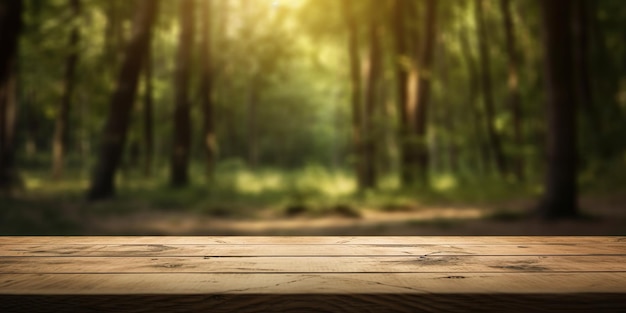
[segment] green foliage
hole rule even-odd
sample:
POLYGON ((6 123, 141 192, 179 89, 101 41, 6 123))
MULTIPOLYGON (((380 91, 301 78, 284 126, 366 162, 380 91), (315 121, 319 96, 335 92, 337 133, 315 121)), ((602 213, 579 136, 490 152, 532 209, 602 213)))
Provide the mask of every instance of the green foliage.
MULTIPOLYGON (((166 184, 172 144, 173 77, 179 27, 176 1, 163 1, 153 41, 155 149, 153 178, 144 178, 126 152, 119 181, 122 188, 118 200, 102 204, 84 205, 93 210, 122 213, 144 208, 194 211, 222 217, 252 217, 258 208, 269 207, 288 215, 315 215, 336 214, 357 217, 361 207, 368 206, 391 212, 415 210, 420 205, 431 203, 486 203, 514 198, 535 197, 542 191, 545 137, 546 130, 543 61, 539 6, 531 1, 511 1, 520 63, 519 83, 523 110, 523 145, 514 145, 511 110, 505 105, 507 60, 498 1, 484 0, 496 107, 495 122, 508 156, 522 156, 526 163, 526 182, 517 182, 511 177, 497 177, 491 160, 483 160, 484 131, 482 99, 472 97, 479 85, 470 71, 478 56, 473 1, 440 1, 438 33, 433 74, 432 104, 428 122, 431 183, 427 188, 400 188, 398 176, 398 101, 394 68, 400 60, 394 50, 389 1, 352 1, 356 12, 361 54, 366 57, 368 44, 366 32, 372 8, 386 19, 383 28, 384 68, 379 89, 381 95, 374 119, 377 128, 379 189, 357 194, 353 174, 354 156, 351 142, 347 29, 339 0, 282 0, 275 8, 270 0, 212 0, 211 28, 216 132, 220 152, 213 178, 204 177, 203 149, 201 109, 198 105, 198 77, 192 78, 193 188, 171 191, 166 184), (255 168, 248 158, 252 145, 258 149, 258 163, 255 168)), ((68 53, 67 38, 71 28, 68 0, 29 0, 27 4, 19 61, 20 77, 18 139, 18 163, 23 170, 28 193, 42 195, 45 212, 54 212, 55 201, 82 201, 80 194, 87 185, 119 66, 120 54, 129 36, 134 1, 110 0, 82 1, 80 56, 76 91, 70 121, 68 172, 63 181, 50 184, 46 167, 50 164, 51 137, 62 91, 64 59, 68 53)), ((590 62, 594 107, 599 119, 594 122, 580 109, 579 130, 581 163, 580 186, 584 192, 616 191, 626 186, 626 122, 626 57, 626 12, 622 0, 589 1, 592 20, 590 62)), ((141 101, 137 100, 128 142, 140 142, 144 139, 141 101)), ((418 19, 406 26, 422 36, 423 2, 410 0, 418 19)), ((516 219, 516 213, 494 212, 494 220, 516 219)), ((10 200, 9 207, 23 208, 31 205, 27 200, 10 200)), ((197 45, 192 60, 195 69, 200 67, 197 45)), ((13 210, 5 210, 0 218, 10 220, 13 210)), ((25 223, 33 227, 41 225, 31 221, 25 223)))

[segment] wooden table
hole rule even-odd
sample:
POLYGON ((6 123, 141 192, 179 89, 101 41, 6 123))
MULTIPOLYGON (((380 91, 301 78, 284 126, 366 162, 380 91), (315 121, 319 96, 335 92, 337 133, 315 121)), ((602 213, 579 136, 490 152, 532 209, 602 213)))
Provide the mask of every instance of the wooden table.
POLYGON ((466 312, 626 312, 626 237, 0 237, 0 312, 466 312))

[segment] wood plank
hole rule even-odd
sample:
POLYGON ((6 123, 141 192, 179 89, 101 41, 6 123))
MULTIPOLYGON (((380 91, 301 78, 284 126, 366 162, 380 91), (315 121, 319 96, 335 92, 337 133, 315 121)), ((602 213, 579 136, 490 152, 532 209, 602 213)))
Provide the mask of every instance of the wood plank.
POLYGON ((237 312, 503 312, 620 312, 626 309, 624 298, 626 273, 579 273, 575 274, 539 273, 516 273, 478 274, 474 273, 434 274, 416 274, 164 274, 6 274, 0 280, 0 310, 6 312, 237 312))
POLYGON ((348 294, 352 293, 375 294, 395 293, 406 294, 438 293, 447 294, 462 293, 483 294, 582 293, 626 293, 626 273, 493 273, 443 272, 441 273, 369 273, 323 274, 308 273, 298 274, 226 274, 188 273, 168 274, 164 273, 142 274, 3 274, 0 280, 0 294, 47 295, 59 295, 63 294, 82 295, 115 294, 348 294))
POLYGON ((626 256, 445 256, 434 255, 415 257, 243 257, 107 257, 5 257, 0 260, 0 273, 161 273, 257 273, 261 272, 270 273, 359 273, 372 272, 376 273, 391 272, 411 273, 426 272, 566 272, 583 271, 587 272, 620 271, 626 272, 626 256))
POLYGON ((173 237, 151 236, 147 237, 135 236, 104 236, 86 237, 74 236, 66 237, 44 236, 37 237, 21 236, 6 237, 0 237, 0 244, 6 245, 19 244, 168 244, 188 244, 192 245, 205 244, 241 244, 245 245, 260 244, 349 244, 400 244, 465 245, 498 245, 509 244, 513 245, 526 244, 568 244, 572 245, 581 244, 626 244, 626 236, 548 236, 544 237, 536 236, 397 236, 373 237, 367 236, 345 237, 329 236, 315 237, 301 237, 277 236, 271 237, 226 236, 200 237, 195 236, 183 237, 173 237))
POLYGON ((534 294, 406 294, 402 293, 380 294, 356 294, 302 294, 286 295, 282 294, 218 295, 167 295, 157 294, 135 295, 66 295, 48 296, 0 295, 0 308, 5 312, 14 312, 35 313, 40 312, 71 313, 80 312, 143 313, 168 312, 210 312, 214 313, 247 312, 261 312, 300 313, 304 312, 381 313, 404 312, 408 313, 459 312, 504 313, 509 312, 532 313, 576 312, 613 313, 626 311, 626 303, 622 294, 616 293, 534 294))
POLYGON ((0 256, 90 256, 97 257, 140 256, 150 257, 155 256, 186 257, 201 256, 382 256, 433 255, 543 255, 626 255, 626 244, 583 244, 575 245, 563 244, 541 245, 537 244, 525 245, 428 245, 418 244, 396 245, 368 245, 364 244, 356 245, 351 244, 337 245, 330 244, 310 245, 304 249, 302 245, 291 244, 277 245, 245 245, 223 244, 216 245, 142 244, 106 245, 100 244, 88 245, 84 244, 66 245, 51 244, 39 245, 20 244, 22 245, 0 245, 0 256))
POLYGON ((218 312, 461 312, 617 312, 626 311, 626 237, 0 237, 0 312, 184 312, 195 311, 218 312))

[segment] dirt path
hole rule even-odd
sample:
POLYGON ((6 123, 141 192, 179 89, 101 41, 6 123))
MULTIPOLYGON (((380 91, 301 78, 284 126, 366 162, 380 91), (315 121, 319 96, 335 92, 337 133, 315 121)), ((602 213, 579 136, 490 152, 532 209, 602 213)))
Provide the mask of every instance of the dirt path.
POLYGON ((379 210, 364 208, 360 210, 361 216, 357 218, 340 216, 310 217, 287 217, 269 213, 262 219, 231 219, 185 213, 146 212, 106 218, 99 217, 90 219, 84 231, 86 235, 113 234, 144 235, 626 235, 626 209, 624 197, 589 198, 581 199, 581 207, 585 208, 585 218, 552 222, 548 222, 524 217, 520 213, 533 202, 519 201, 507 204, 508 212, 497 212, 493 207, 443 206, 435 206, 400 212, 383 212, 379 210))

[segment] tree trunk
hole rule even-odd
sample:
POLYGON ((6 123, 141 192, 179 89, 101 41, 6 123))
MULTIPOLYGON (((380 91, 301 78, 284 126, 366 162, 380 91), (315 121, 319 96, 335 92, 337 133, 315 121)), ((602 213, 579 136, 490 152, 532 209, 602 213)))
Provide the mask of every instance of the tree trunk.
POLYGON ((150 40, 152 26, 155 19, 159 0, 140 0, 137 4, 133 26, 133 34, 125 49, 125 57, 118 78, 116 87, 110 103, 108 116, 103 133, 98 160, 88 193, 88 199, 95 200, 111 197, 115 193, 114 182, 114 177, 118 167, 125 143, 131 110, 134 103, 140 72, 150 40))
POLYGON ((152 44, 149 42, 145 60, 144 77, 145 87, 143 115, 144 123, 144 134, 143 138, 144 142, 144 177, 151 177, 152 173, 152 168, 154 148, 154 128, 153 121, 154 117, 153 108, 153 62, 152 44))
POLYGON ((581 107, 585 109, 587 114, 591 117, 595 117, 596 113, 593 106, 592 99, 592 92, 591 75, 589 67, 589 14, 590 7, 587 0, 576 0, 572 2, 573 18, 574 40, 575 47, 574 52, 575 67, 578 71, 577 80, 577 86, 576 90, 580 93, 577 96, 580 101, 581 107))
POLYGON ((418 183, 422 186, 428 186, 428 179, 429 161, 427 141, 427 117, 430 100, 432 78, 435 41, 437 32, 436 30, 437 24, 437 4, 436 0, 426 0, 426 9, 425 32, 422 54, 420 60, 420 73, 417 85, 417 99, 415 113, 415 122, 413 132, 416 139, 415 151, 415 155, 418 167, 417 166, 418 183))
POLYGON ((39 114, 35 114, 36 100, 36 93, 35 88, 23 88, 26 90, 23 91, 24 95, 22 102, 23 111, 22 111, 26 113, 24 117, 24 123, 27 128, 25 131, 26 135, 26 148, 26 158, 29 160, 34 160, 38 152, 38 143, 37 138, 40 131, 40 119, 38 115, 39 114))
POLYGON ((257 120, 257 109, 259 98, 259 73, 253 72, 249 82, 247 100, 247 156, 248 166, 253 169, 258 166, 259 159, 258 142, 257 137, 258 133, 257 120))
MULTIPOLYGON (((430 116, 438 116, 439 118, 436 124, 443 127, 437 132, 441 133, 442 143, 446 153, 442 158, 440 163, 442 164, 441 169, 446 173, 450 173, 454 174, 458 173, 459 161, 459 150, 457 136, 460 121, 457 117, 461 110, 455 107, 455 101, 448 97, 444 96, 439 99, 441 100, 433 105, 433 108, 436 112, 430 116)), ((444 88, 449 88, 450 84, 450 64, 452 61, 449 53, 441 41, 436 42, 436 55, 438 56, 433 71, 439 79, 440 84, 444 88)))
POLYGON ((406 22, 407 13, 410 8, 406 0, 394 0, 393 19, 394 40, 396 56, 395 65, 396 79, 397 97, 399 120, 399 135, 400 165, 400 177, 402 185, 406 186, 414 183, 413 171, 413 157, 411 151, 410 139, 412 114, 409 101, 410 85, 409 73, 415 65, 409 52, 409 46, 406 22))
POLYGON ((177 58, 175 80, 175 100, 174 123, 174 130, 171 172, 171 185, 174 187, 182 187, 188 185, 189 181, 188 174, 188 168, 190 152, 191 133, 190 116, 190 102, 188 93, 191 68, 194 25, 194 0, 179 0, 179 16, 181 25, 181 29, 179 35, 179 46, 176 58, 177 58))
POLYGON ((0 191, 7 191, 16 185, 19 181, 14 164, 14 136, 16 116, 16 74, 18 41, 22 27, 22 22, 23 2, 20 0, 0 0, 0 115, 0 191))
POLYGON ((501 139, 495 127, 495 113, 491 77, 490 57, 489 52, 487 34, 483 9, 483 0, 476 0, 475 12, 476 22, 478 26, 479 55, 480 57, 481 77, 483 98, 485 107, 487 132, 498 171, 503 178, 507 173, 507 167, 505 158, 502 147, 501 139))
POLYGON ((232 25, 230 16, 231 16, 229 0, 214 1, 216 14, 214 14, 216 22, 215 29, 215 51, 222 51, 212 55, 214 61, 213 66, 213 99, 215 99, 215 115, 219 116, 223 126, 222 138, 229 145, 224 145, 221 155, 227 158, 235 155, 239 156, 243 154, 239 152, 240 142, 239 132, 240 125, 236 122, 233 106, 227 104, 233 100, 230 97, 232 86, 232 76, 234 73, 228 69, 233 66, 229 62, 228 54, 231 49, 228 36, 229 29, 232 25))
POLYGON ((539 212, 546 218, 570 217, 578 215, 577 202, 577 187, 576 106, 574 93, 572 44, 571 23, 572 3, 568 0, 541 1, 544 36, 546 88, 547 96, 547 128, 547 168, 544 197, 539 206, 539 212))
POLYGON ((485 124, 478 104, 479 88, 479 79, 478 67, 472 54, 467 32, 463 31, 459 39, 462 47, 463 54, 467 68, 467 74, 469 78, 468 95, 468 100, 472 117, 475 147, 478 155, 476 164, 479 169, 480 175, 484 175, 486 168, 491 164, 488 143, 484 136, 484 128, 485 124))
POLYGON ((201 101, 203 110, 204 132, 203 136, 206 156, 206 169, 207 177, 212 177, 215 163, 217 148, 213 112, 213 72, 211 48, 211 3, 208 1, 201 1, 202 5, 201 10, 203 17, 201 49, 200 49, 202 68, 201 86, 200 90, 201 96, 201 101))
POLYGON ((358 47, 359 49, 357 25, 351 1, 342 1, 344 14, 348 29, 348 48, 350 67, 350 85, 351 97, 352 119, 352 142, 354 163, 358 187, 360 191, 367 187, 364 180, 365 174, 365 169, 363 159, 362 116, 361 104, 362 100, 361 95, 361 78, 359 56, 358 47))
POLYGON ((378 98, 377 93, 378 84, 381 74, 380 26, 374 8, 372 4, 372 9, 369 33, 370 31, 370 50, 366 80, 364 105, 363 120, 363 170, 363 188, 370 189, 376 188, 377 183, 376 162, 376 134, 374 122, 375 109, 378 98))
POLYGON ((574 35, 573 39, 574 45, 573 51, 574 67, 576 70, 576 85, 577 97, 580 102, 581 109, 583 109, 588 120, 591 125, 592 129, 599 129, 601 132, 605 125, 599 120, 598 113, 593 104, 592 79, 589 64, 590 45, 589 44, 589 16, 590 8, 587 0, 574 0, 572 4, 573 16, 573 25, 574 35))
POLYGON ((505 33, 508 61, 508 80, 507 84, 508 98, 508 105, 511 110, 513 119, 514 141, 516 148, 516 152, 513 158, 513 171, 518 181, 524 181, 524 159, 522 153, 523 141, 522 118, 522 109, 519 85, 519 59, 516 44, 515 30, 512 17, 510 5, 510 0, 500 0, 500 6, 503 18, 505 33))
POLYGON ((67 149, 69 122, 69 118, 74 90, 75 84, 75 73, 77 64, 79 60, 79 51, 80 31, 78 22, 81 12, 81 4, 79 0, 71 0, 70 5, 73 17, 72 18, 73 25, 68 42, 69 53, 66 59, 63 86, 63 92, 58 114, 56 118, 55 129, 53 137, 53 153, 52 176, 53 180, 57 180, 62 177, 64 169, 64 162, 67 149))

